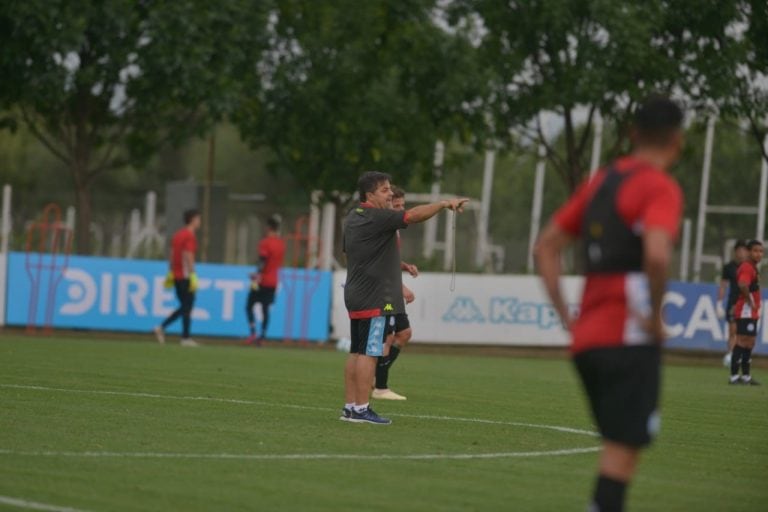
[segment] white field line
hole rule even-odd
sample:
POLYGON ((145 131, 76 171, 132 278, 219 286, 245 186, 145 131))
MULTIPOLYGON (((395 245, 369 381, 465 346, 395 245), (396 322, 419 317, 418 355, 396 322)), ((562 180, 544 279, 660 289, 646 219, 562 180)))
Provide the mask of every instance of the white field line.
MULTIPOLYGON (((323 407, 249 400, 235 399, 201 396, 190 396, 168 395, 148 393, 104 390, 88 390, 16 384, 0 384, 0 388, 4 388, 71 393, 118 396, 157 399, 194 401, 201 401, 272 407, 331 412, 337 412, 338 409, 323 407)), ((567 433, 598 437, 598 434, 592 431, 554 425, 539 424, 491 420, 475 418, 394 413, 389 413, 388 416, 442 421, 451 421, 510 426, 551 430, 567 433)))
POLYGON ((23 509, 32 510, 52 512, 85 512, 84 510, 68 507, 64 507, 48 504, 26 500, 24 499, 0 495, 0 504, 1 504, 23 509))
POLYGON ((492 459, 542 457, 572 455, 588 453, 599 451, 600 447, 577 448, 543 451, 452 454, 404 454, 400 455, 392 454, 322 454, 316 453, 300 454, 271 454, 199 453, 129 452, 110 452, 106 451, 98 452, 89 451, 83 452, 59 451, 17 451, 0 449, 0 455, 39 457, 113 458, 160 459, 252 460, 256 461, 271 460, 289 461, 296 460, 449 460, 492 459))

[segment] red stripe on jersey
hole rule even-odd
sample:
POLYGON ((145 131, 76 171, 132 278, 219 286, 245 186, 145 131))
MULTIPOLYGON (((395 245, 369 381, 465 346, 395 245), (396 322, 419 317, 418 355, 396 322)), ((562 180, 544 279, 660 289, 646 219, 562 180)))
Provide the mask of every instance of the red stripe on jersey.
POLYGON ((349 314, 350 319, 367 319, 382 316, 380 307, 375 309, 356 311, 350 311, 349 314))

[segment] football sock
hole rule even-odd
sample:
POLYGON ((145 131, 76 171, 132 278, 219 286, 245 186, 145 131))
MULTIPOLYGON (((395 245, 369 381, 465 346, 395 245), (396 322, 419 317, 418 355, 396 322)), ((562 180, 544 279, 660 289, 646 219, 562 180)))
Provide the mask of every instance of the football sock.
POLYGON ((364 412, 368 409, 369 403, 365 403, 365 404, 358 405, 354 405, 354 406, 353 410, 358 413, 362 413, 364 412))
POLYGON ((249 326, 250 334, 251 336, 255 336, 255 324, 250 324, 249 326))
POLYGON ((353 403, 347 403, 344 405, 344 409, 352 410, 353 409, 355 404, 353 403))
POLYGON ((746 380, 750 380, 745 377, 750 377, 751 365, 751 357, 752 349, 746 349, 742 348, 741 359, 741 369, 742 375, 746 380))
POLYGON ((401 349, 398 345, 394 344, 390 347, 389 357, 388 355, 389 361, 389 366, 391 367, 399 355, 401 350, 401 349))
POLYGON ((622 512, 624 507, 624 497, 627 484, 603 475, 599 475, 593 497, 593 502, 590 510, 597 512, 622 512))
POLYGON ((390 362, 389 360, 389 356, 380 356, 378 360, 375 372, 375 389, 386 389, 388 386, 388 378, 389 366, 390 362))
POLYGON ((738 375, 739 371, 739 365, 741 360, 742 354, 742 346, 736 345, 733 349, 732 353, 731 362, 731 376, 738 375))

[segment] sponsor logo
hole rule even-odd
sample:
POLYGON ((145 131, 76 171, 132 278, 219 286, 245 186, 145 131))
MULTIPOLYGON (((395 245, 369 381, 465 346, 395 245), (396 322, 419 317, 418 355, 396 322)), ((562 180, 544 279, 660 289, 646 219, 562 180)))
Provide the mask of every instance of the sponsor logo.
POLYGON ((449 308, 447 312, 443 316, 443 320, 447 322, 470 323, 484 323, 486 320, 479 308, 475 303, 473 299, 469 297, 458 297, 449 308))
POLYGON ((389 312, 394 311, 392 304, 386 304, 384 308, 382 309, 386 312, 389 312))

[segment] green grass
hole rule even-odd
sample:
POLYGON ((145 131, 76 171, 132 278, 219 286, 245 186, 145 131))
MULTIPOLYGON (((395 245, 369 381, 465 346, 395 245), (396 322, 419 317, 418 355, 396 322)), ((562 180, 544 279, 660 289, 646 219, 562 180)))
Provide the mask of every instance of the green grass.
MULTIPOLYGON (((403 354, 392 373, 393 388, 409 396, 408 402, 375 404, 378 412, 395 420, 389 428, 338 422, 344 356, 333 351, 215 346, 189 350, 175 345, 89 340, 31 338, 5 334, 0 339, 0 450, 13 451, 0 454, 0 495, 92 511, 200 510, 461 511, 517 510, 534 511, 584 510, 592 489, 597 453, 492 459, 446 460, 303 460, 181 459, 36 455, 29 452, 127 452, 197 454, 466 454, 543 451, 598 446, 596 438, 542 428, 412 417, 420 414, 591 429, 591 420, 568 360, 446 355, 403 354), (247 403, 135 396, 131 393, 243 400, 247 403), (102 394, 88 391, 116 391, 128 394, 102 394), (53 388, 32 389, 7 385, 53 388)), ((644 455, 629 498, 629 511, 762 511, 768 499, 768 387, 728 387, 723 368, 713 367, 666 366, 664 378, 662 435, 644 455)))

